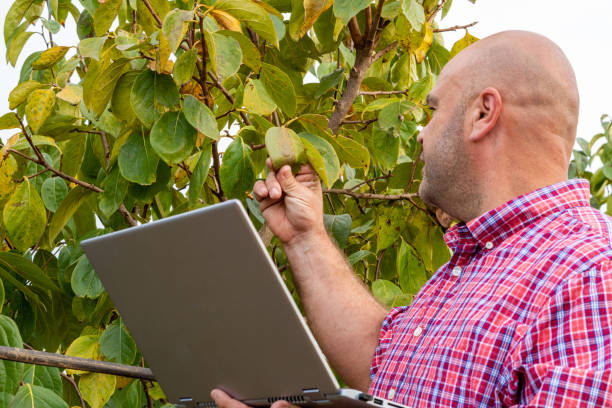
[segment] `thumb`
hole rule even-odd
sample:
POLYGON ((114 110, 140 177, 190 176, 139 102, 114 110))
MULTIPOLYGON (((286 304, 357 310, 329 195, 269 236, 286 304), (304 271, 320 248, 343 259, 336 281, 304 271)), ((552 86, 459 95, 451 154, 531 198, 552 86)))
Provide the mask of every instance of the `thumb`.
POLYGON ((289 195, 294 195, 302 193, 302 191, 307 188, 297 181, 293 175, 290 166, 285 165, 277 173, 276 177, 281 186, 282 190, 289 195))

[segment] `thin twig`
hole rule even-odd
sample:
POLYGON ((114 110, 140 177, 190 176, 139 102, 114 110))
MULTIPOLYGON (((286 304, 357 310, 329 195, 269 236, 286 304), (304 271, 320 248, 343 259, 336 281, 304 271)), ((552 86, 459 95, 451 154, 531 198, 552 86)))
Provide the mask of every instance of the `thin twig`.
MULTIPOLYGON (((214 81, 214 85, 219 89, 232 105, 234 104, 234 99, 227 89, 223 86, 217 77, 210 71, 208 71, 208 74, 210 78, 214 81)), ((240 115, 242 119, 247 126, 251 126, 252 124, 251 122, 244 112, 240 111, 240 115)))
POLYGON ((436 29, 432 31, 435 33, 446 32, 451 31, 455 31, 461 29, 466 29, 475 25, 479 22, 477 21, 475 21, 471 23, 466 25, 457 25, 452 27, 440 29, 436 29))
POLYGON ((405 88, 405 90, 381 91, 360 91, 360 95, 371 96, 390 95, 403 94, 407 94, 409 90, 405 88))
POLYGON ((153 17, 156 21, 159 28, 161 28, 163 24, 163 23, 159 16, 155 11, 148 0, 142 0, 145 5, 153 17))
POLYGON ((447 1, 448 0, 442 0, 440 4, 438 6, 432 13, 428 18, 426 22, 431 23, 434 19, 436 15, 444 6, 447 1))
POLYGON ((72 377, 67 375, 62 372, 60 372, 61 377, 62 377, 72 384, 80 400, 82 408, 86 408, 86 405, 81 393, 76 383, 72 377))
POLYGON ((387 179, 391 177, 392 175, 390 172, 389 174, 373 178, 362 182, 350 188, 349 190, 353 191, 360 187, 373 181, 379 180, 382 179, 387 179))
POLYGON ((143 386, 144 392, 146 396, 148 408, 153 408, 154 406, 152 399, 149 393, 148 388, 145 381, 141 379, 142 380, 140 380, 143 386))
POLYGON ((217 143, 216 141, 212 143, 213 166, 214 172, 214 178, 218 193, 218 196, 221 201, 225 201, 226 199, 224 195, 222 187, 220 181, 220 166, 219 155, 217 143))
POLYGON ((186 173, 189 178, 191 178, 192 173, 190 169, 189 170, 188 166, 183 162, 177 164, 179 168, 180 168, 186 173))
POLYGON ((262 149, 266 147, 266 145, 264 144, 258 144, 254 145, 250 145, 251 150, 254 151, 262 149))
POLYGON ((364 124, 368 125, 378 120, 376 117, 375 119, 363 120, 344 120, 340 123, 343 125, 356 124, 364 124))
POLYGON ((382 259, 386 250, 386 247, 385 249, 381 250, 380 254, 377 260, 376 268, 375 273, 375 277, 374 281, 375 281, 379 279, 380 267, 381 267, 382 259))
POLYGON ((374 62, 391 50, 397 47, 399 42, 395 41, 379 51, 374 55, 373 60, 374 62))
POLYGON ((273 118, 277 127, 280 127, 280 123, 277 111, 275 109, 273 112, 273 118))
POLYGON ((27 175, 28 179, 35 178, 35 177, 40 175, 50 170, 47 168, 45 168, 39 171, 34 174, 28 176, 27 175))
POLYGON ((336 212, 333 204, 329 195, 330 194, 326 194, 325 196, 327 200, 331 210, 334 215, 336 215, 336 212))
POLYGON ((355 192, 351 190, 345 189, 323 189, 323 193, 347 195, 360 199, 366 199, 385 200, 389 201, 406 200, 410 201, 412 198, 418 196, 415 194, 401 194, 391 195, 371 193, 365 193, 355 192))
POLYGON ((125 206, 124 203, 121 203, 118 209, 118 210, 122 215, 128 224, 133 227, 138 225, 137 221, 132 217, 132 215, 125 206))
POLYGON ((385 1, 386 0, 379 0, 378 5, 377 3, 376 13, 375 17, 373 21, 373 25, 370 31, 369 36, 367 39, 368 45, 373 44, 375 38, 379 29, 381 19, 382 11, 385 1))

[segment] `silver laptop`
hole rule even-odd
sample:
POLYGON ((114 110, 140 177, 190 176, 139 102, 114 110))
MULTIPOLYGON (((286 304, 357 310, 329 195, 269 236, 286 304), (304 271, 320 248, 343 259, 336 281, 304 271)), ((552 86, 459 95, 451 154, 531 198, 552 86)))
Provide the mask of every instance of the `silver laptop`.
POLYGON ((403 408, 398 404, 373 397, 360 391, 340 388, 337 381, 239 200, 233 200, 84 241, 81 245, 170 402, 180 406, 215 407, 208 393, 216 387, 251 406, 266 406, 281 398, 301 406, 361 407, 369 406, 403 408))

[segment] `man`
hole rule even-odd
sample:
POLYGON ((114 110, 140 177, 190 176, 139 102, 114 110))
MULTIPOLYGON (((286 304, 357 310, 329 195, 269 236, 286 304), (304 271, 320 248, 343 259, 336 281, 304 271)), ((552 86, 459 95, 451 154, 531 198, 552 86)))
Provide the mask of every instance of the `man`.
MULTIPOLYGON (((312 329, 328 359, 349 386, 413 407, 431 406, 476 407, 495 406, 612 407, 612 221, 589 206, 589 186, 585 180, 567 180, 568 165, 575 138, 579 104, 574 72, 561 50, 552 41, 533 33, 514 31, 493 35, 466 48, 446 65, 428 99, 434 116, 417 138, 423 146, 424 168, 419 197, 461 221, 446 232, 445 240, 453 252, 451 260, 437 271, 409 306, 386 311, 356 278, 346 260, 327 235, 323 225, 320 181, 308 166, 294 178, 287 165, 254 185, 254 192, 269 226, 283 243, 312 329)), ((212 396, 222 408, 244 408, 243 404, 214 389, 212 396)))

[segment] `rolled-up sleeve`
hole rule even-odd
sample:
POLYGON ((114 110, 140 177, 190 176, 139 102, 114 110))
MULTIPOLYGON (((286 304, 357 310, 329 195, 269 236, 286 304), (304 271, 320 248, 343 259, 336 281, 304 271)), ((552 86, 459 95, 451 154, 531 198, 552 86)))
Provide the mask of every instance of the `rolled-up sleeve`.
POLYGON ((557 290, 546 307, 540 312, 534 324, 529 327, 511 352, 498 389, 498 400, 502 406, 525 407, 612 407, 612 260, 606 260, 590 270, 569 279, 557 290))

